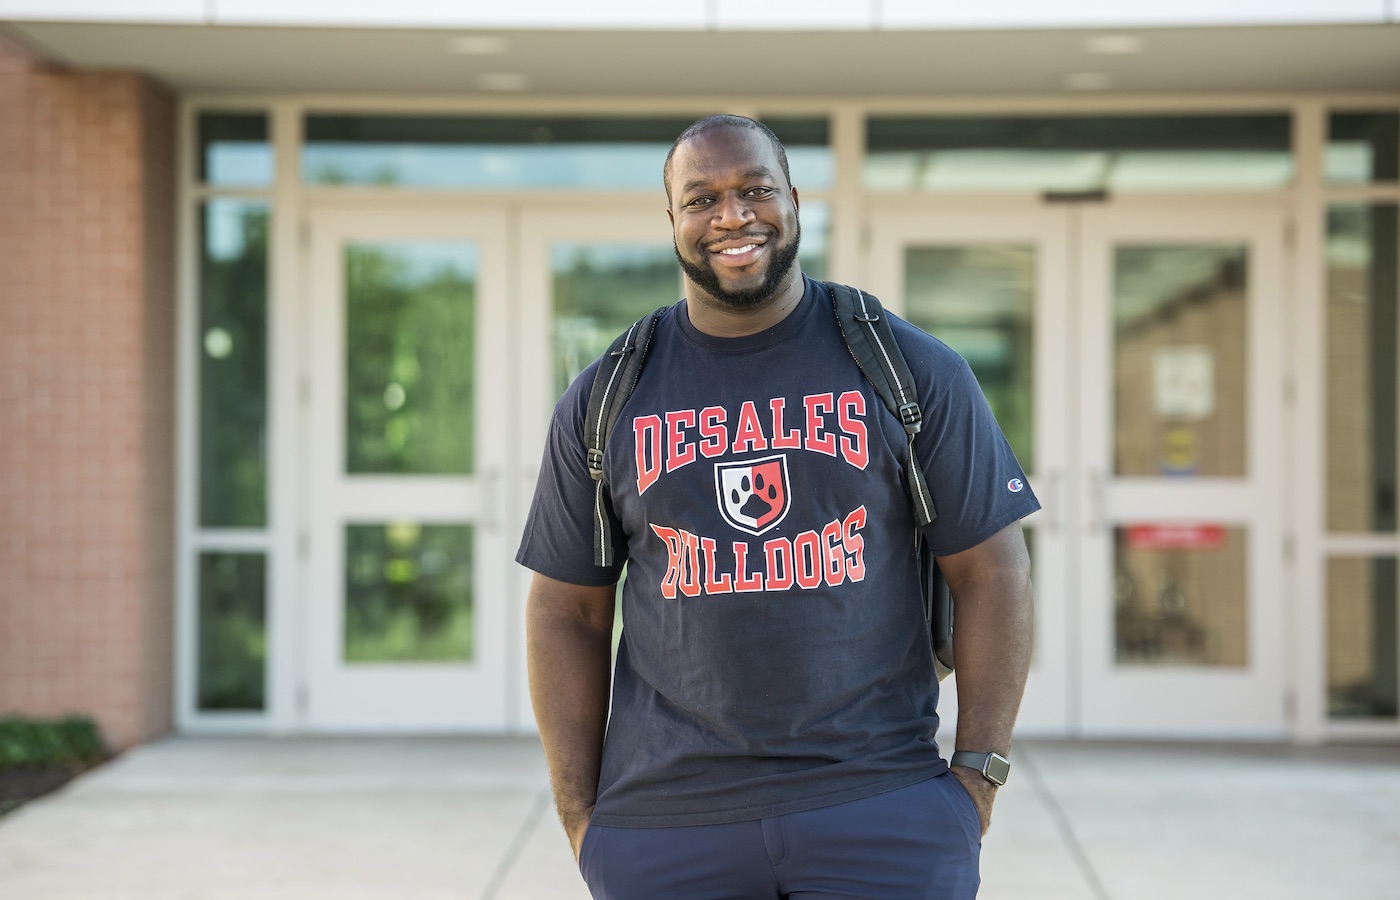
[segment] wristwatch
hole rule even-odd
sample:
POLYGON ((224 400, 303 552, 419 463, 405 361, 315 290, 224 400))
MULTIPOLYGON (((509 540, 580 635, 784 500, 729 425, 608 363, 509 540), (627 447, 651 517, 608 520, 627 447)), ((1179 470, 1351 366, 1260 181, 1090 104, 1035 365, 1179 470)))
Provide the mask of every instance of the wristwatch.
POLYGON ((961 766, 976 770, 988 781, 997 786, 1005 785, 1010 769, 1009 760, 995 752, 959 751, 953 752, 950 762, 950 766, 961 766))

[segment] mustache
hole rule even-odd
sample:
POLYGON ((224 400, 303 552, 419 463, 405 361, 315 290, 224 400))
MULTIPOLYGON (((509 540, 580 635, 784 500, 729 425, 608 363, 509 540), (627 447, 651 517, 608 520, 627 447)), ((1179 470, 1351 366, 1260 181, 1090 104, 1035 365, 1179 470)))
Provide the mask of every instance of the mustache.
POLYGON ((707 242, 701 245, 703 249, 708 250, 716 246, 733 242, 737 240, 758 239, 765 241, 765 242, 773 236, 773 232, 761 231, 747 231, 742 233, 730 235, 707 242))

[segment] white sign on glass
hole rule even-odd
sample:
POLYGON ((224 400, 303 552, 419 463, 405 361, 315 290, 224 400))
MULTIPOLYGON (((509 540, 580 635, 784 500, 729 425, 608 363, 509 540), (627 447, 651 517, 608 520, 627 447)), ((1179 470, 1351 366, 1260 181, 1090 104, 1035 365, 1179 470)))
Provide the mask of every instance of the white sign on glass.
POLYGON ((1215 409, 1215 366, 1214 349, 1205 345, 1178 345, 1157 348, 1154 354, 1154 405, 1158 418, 1181 421, 1199 421, 1210 417, 1215 409))

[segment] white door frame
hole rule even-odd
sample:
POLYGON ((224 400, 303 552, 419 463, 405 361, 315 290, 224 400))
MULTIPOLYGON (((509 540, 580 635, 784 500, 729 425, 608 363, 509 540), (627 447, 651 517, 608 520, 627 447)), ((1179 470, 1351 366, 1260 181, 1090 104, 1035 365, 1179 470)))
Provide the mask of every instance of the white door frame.
MULTIPOLYGON (((1035 471, 1028 473, 1045 509, 1026 520, 1035 533, 1037 596, 1036 651, 1017 732, 1027 735, 1282 737, 1285 729, 1283 702, 1290 688, 1282 664, 1288 625, 1282 537, 1286 507, 1279 499, 1288 472, 1277 451, 1287 433, 1282 405, 1284 340, 1291 304, 1282 279, 1285 208, 1276 198, 1193 196, 1116 201, 1110 206, 1055 206, 1024 198, 895 198, 870 208, 869 287, 896 313, 904 310, 904 249, 906 245, 1029 244, 1037 250, 1035 471), (1177 669, 1124 675, 1112 673, 1104 654, 1111 654, 1112 624, 1089 594, 1105 592, 1113 521, 1137 518, 1136 493, 1153 486, 1106 480, 1105 442, 1111 427, 1110 333, 1111 273, 1104 259, 1096 258, 1114 237, 1248 240, 1251 252, 1249 485, 1195 491, 1202 503, 1189 508, 1192 522, 1212 517, 1230 497, 1245 503, 1250 526, 1249 674, 1205 674, 1177 669), (1217 688, 1239 714, 1223 718, 1217 710, 1164 727, 1151 717, 1135 718, 1125 697, 1186 705, 1217 688)), ((955 676, 945 685, 939 713, 950 726, 955 720, 955 676)), ((1161 512, 1185 516, 1186 508, 1168 505, 1161 512)), ((1152 487, 1161 496, 1173 496, 1173 488, 1152 487)))
POLYGON ((511 537, 504 523, 502 483, 510 454, 507 334, 509 281, 505 214, 499 210, 463 211, 399 207, 318 209, 309 214, 308 305, 305 315, 308 356, 309 486, 305 668, 306 699, 302 725, 309 731, 503 731, 507 724, 507 598, 511 537), (499 439, 477 440, 472 476, 348 476, 344 475, 344 247, 353 241, 470 241, 479 247, 475 311, 474 403, 478 435, 499 434, 499 439), (344 526, 351 522, 389 522, 395 517, 430 523, 473 525, 473 613, 474 657, 470 663, 343 663, 344 526))
MULTIPOLYGON (((584 244, 655 244, 665 247, 673 242, 663 208, 645 199, 607 202, 600 212, 597 200, 551 198, 546 202, 524 204, 520 210, 518 236, 519 305, 514 350, 517 359, 535 361, 521 372, 520 387, 518 476, 513 479, 510 506, 521 513, 517 535, 523 525, 523 511, 528 509, 534 493, 551 414, 557 399, 554 395, 551 246, 560 242, 584 244)), ((524 635, 525 596, 532 573, 516 565, 519 584, 514 614, 516 634, 524 635)), ((533 731, 537 728, 527 692, 521 691, 513 714, 521 730, 533 731)), ((522 652, 516 665, 516 676, 522 685, 528 682, 527 661, 522 652)), ((679 279, 673 301, 681 298, 679 279)))
MULTIPOLYGON (((1077 335, 1069 326, 1068 242, 1063 227, 1063 211, 1034 206, 992 212, 983 207, 946 211, 941 204, 939 211, 898 210, 872 218, 869 287, 895 314, 904 314, 904 249, 908 245, 957 246, 973 243, 1022 245, 1034 248, 1036 265, 1035 329, 1033 351, 1037 369, 1033 410, 1049 411, 1069 392, 1068 360, 1074 359, 1077 335)), ((1039 595, 1053 598, 1051 602, 1037 602, 1035 645, 1032 670, 1018 723, 1020 733, 1041 736, 1068 735, 1068 679, 1078 636, 1070 621, 1074 606, 1062 598, 1073 596, 1072 573, 1065 528, 1071 517, 1066 508, 1073 496, 1067 481, 1074 424, 1063 416, 1040 413, 1033 424, 1034 470, 1026 473, 1044 508, 1024 521, 1033 532, 1036 549, 1034 579, 1039 595)), ((956 673, 943 684, 939 704, 940 719, 950 727, 956 722, 956 673)))
POLYGON ((1286 620, 1282 499, 1287 481, 1281 451, 1288 432, 1283 412, 1283 358, 1288 300, 1283 279, 1284 214, 1278 207, 1247 208, 1220 206, 1177 210, 1090 207, 1080 211, 1081 326, 1086 333, 1078 404, 1084 409, 1082 459, 1088 477, 1083 484, 1083 627, 1082 729, 1089 736, 1282 738, 1286 735, 1285 704, 1288 688, 1284 667, 1286 620), (1113 477, 1112 249, 1122 240, 1154 244, 1241 243, 1247 247, 1249 267, 1247 285, 1245 471, 1244 477, 1186 479, 1113 477), (1247 526, 1246 664, 1241 668, 1149 665, 1129 667, 1114 665, 1112 539, 1116 525, 1157 521, 1247 526), (1162 709, 1171 709, 1173 722, 1161 722, 1162 709))

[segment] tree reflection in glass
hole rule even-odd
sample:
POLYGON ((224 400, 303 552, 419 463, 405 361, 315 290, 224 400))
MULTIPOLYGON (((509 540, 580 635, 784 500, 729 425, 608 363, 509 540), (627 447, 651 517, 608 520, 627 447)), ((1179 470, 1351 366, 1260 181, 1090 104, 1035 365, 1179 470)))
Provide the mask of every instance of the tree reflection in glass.
POLYGON ((467 525, 420 525, 409 521, 380 525, 351 525, 346 527, 346 606, 344 654, 345 662, 461 662, 473 659, 472 527, 467 525))
POLYGON ((473 471, 474 310, 477 251, 470 243, 353 244, 346 252, 346 472, 352 474, 469 474, 473 471))

